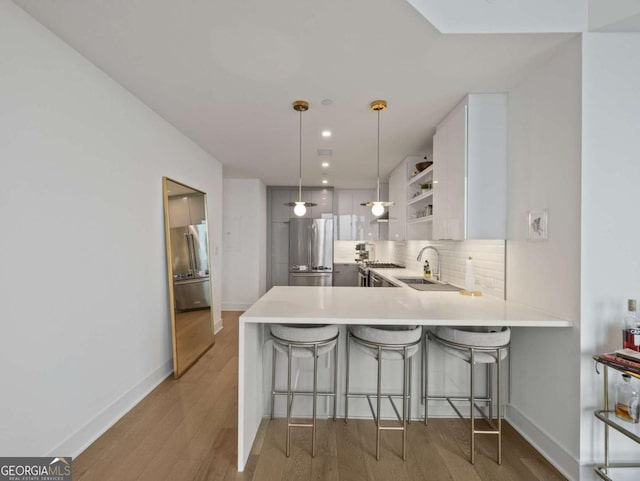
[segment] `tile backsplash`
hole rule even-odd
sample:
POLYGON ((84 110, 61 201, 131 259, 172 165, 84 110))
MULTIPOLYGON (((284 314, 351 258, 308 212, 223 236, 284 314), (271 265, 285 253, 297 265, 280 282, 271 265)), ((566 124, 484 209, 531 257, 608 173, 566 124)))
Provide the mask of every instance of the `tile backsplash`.
POLYGON ((356 244, 357 244, 363 241, 334 241, 334 263, 347 263, 354 262, 356 257, 355 251, 356 244))
POLYGON ((425 256, 429 261, 433 271, 437 268, 436 255, 432 250, 424 252, 421 263, 416 258, 422 247, 429 245, 436 247, 442 256, 441 263, 442 269, 441 280, 462 287, 464 286, 465 278, 466 259, 471 256, 474 262, 475 285, 477 290, 489 295, 504 298, 505 274, 505 240, 472 240, 468 241, 426 241, 384 242, 391 245, 384 247, 390 250, 390 260, 412 269, 421 270, 425 256))
MULTIPOLYGON (((442 256, 441 263, 442 267, 441 280, 462 287, 464 286, 466 260, 470 255, 473 259, 476 289, 486 294, 501 298, 505 296, 505 240, 436 241, 418 240, 410 241, 373 241, 374 247, 372 259, 384 262, 395 262, 413 270, 422 271, 423 262, 418 262, 416 258, 422 247, 429 245, 436 247, 442 256)), ((334 262, 353 262, 355 255, 355 246, 359 241, 336 241, 334 245, 334 262)), ((422 257, 428 259, 434 271, 437 265, 436 254, 432 251, 426 251, 422 257)))

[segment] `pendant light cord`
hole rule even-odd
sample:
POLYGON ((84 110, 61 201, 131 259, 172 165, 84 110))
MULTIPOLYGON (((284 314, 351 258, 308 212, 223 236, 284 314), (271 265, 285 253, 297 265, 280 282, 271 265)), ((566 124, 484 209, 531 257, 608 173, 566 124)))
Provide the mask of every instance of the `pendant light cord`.
POLYGON ((300 109, 299 113, 300 117, 299 122, 299 202, 302 202, 301 191, 301 185, 302 179, 301 175, 302 155, 302 112, 300 109))
POLYGON ((380 202, 380 109, 377 112, 377 201, 380 202))

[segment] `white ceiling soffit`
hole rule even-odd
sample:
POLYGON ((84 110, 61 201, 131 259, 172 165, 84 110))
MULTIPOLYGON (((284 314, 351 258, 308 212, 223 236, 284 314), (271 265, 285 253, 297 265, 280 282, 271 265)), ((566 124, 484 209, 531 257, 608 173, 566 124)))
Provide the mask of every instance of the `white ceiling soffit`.
POLYGON ((258 178, 268 185, 294 185, 298 184, 299 114, 291 108, 295 99, 309 100, 310 110, 303 113, 303 184, 319 186, 325 177, 330 187, 369 188, 375 187, 377 115, 368 108, 372 99, 387 99, 389 108, 380 114, 380 166, 382 179, 406 156, 422 154, 430 145, 435 126, 466 93, 505 91, 574 35, 564 34, 468 35, 442 35, 405 0, 67 0, 14 0, 20 6, 222 163, 225 177, 258 178), (319 155, 318 149, 332 149, 332 156, 319 155), (331 137, 321 137, 324 129, 332 131, 331 137), (324 98, 334 101, 323 106, 324 98))
POLYGON ((587 0, 406 0, 412 5, 442 33, 522 33, 545 32, 584 32, 587 26, 587 0))
POLYGON ((589 0, 589 31, 612 32, 640 32, 640 0, 589 0))

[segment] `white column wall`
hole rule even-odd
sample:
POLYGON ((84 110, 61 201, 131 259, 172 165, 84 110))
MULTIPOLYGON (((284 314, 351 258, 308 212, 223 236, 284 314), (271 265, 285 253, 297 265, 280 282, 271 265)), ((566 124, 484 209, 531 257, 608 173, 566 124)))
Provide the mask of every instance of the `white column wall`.
POLYGON ((230 179, 223 180, 224 189, 223 212, 223 266, 222 309, 227 310, 245 310, 258 300, 265 292, 266 284, 266 187, 259 179, 230 179))
MULTIPOLYGON (((583 36, 583 97, 582 250, 581 342, 582 352, 581 387, 582 404, 581 457, 584 463, 602 462, 603 434, 602 424, 594 419, 593 410, 601 406, 603 401, 602 377, 594 373, 592 354, 620 348, 622 343, 622 318, 625 314, 626 298, 640 298, 640 202, 639 198, 640 172, 640 57, 631 53, 640 51, 640 33, 590 33, 583 36)), ((611 436, 612 461, 637 461, 638 446, 614 432, 611 436)), ((610 379, 612 385, 620 378, 612 372, 610 379)))
POLYGON ((222 180, 222 165, 14 4, 4 0, 0 4, 0 217, 2 224, 0 239, 0 361, 3 371, 0 411, 0 452, 4 456, 74 456, 110 426, 172 371, 172 359, 164 233, 162 176, 168 176, 208 193, 215 319, 220 320, 220 263, 222 180))
MULTIPOLYGON (((508 238, 506 252, 506 298, 579 323, 580 267, 581 57, 580 37, 576 37, 565 44, 552 59, 534 69, 518 84, 509 90, 508 238), (544 208, 549 210, 549 239, 543 242, 527 241, 528 210, 544 208)), ((579 327, 566 329, 515 329, 512 335, 512 398, 508 416, 513 425, 569 477, 577 479, 579 455, 579 367, 580 348, 579 327)))

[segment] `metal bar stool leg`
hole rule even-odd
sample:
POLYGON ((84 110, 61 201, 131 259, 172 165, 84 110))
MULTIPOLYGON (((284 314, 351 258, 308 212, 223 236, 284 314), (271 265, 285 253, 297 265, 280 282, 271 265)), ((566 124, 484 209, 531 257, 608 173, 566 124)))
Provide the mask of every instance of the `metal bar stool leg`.
POLYGON ((507 348, 508 367, 508 404, 511 404, 511 381, 512 371, 511 364, 510 344, 507 348))
POLYGON ((275 387, 276 365, 276 361, 277 351, 274 344, 272 348, 272 369, 271 402, 271 414, 270 419, 273 420, 274 418, 275 393, 275 387))
MULTIPOLYGON (((412 360, 410 357, 408 364, 408 378, 409 382, 408 385, 407 408, 407 423, 411 425, 411 408, 412 392, 411 388, 412 384, 411 382, 412 376, 412 360)), ((405 347, 405 356, 407 355, 406 350, 407 350, 405 347)))
POLYGON ((406 460, 406 442, 407 420, 407 412, 410 410, 407 405, 408 401, 407 393, 408 391, 408 375, 411 371, 409 360, 407 354, 407 347, 405 346, 403 350, 403 411, 402 416, 403 420, 402 433, 403 438, 402 441, 402 457, 403 461, 406 460))
POLYGON ((429 356, 429 343, 428 332, 425 337, 425 343, 424 366, 424 387, 425 385, 424 391, 425 395, 424 414, 424 421, 425 427, 428 423, 428 378, 429 356))
POLYGON ((290 343, 288 346, 288 362, 287 385, 287 424, 286 447, 286 456, 289 457, 290 455, 290 441, 291 419, 291 396, 292 398, 291 389, 291 378, 292 356, 292 346, 290 343))
POLYGON ((334 361, 333 386, 333 421, 336 421, 337 409, 337 394, 338 372, 338 342, 334 347, 334 358, 333 363, 334 361))
POLYGON ((317 381, 318 359, 318 346, 316 343, 314 346, 314 360, 313 367, 314 371, 313 378, 313 403, 312 426, 312 457, 315 457, 316 447, 316 429, 317 407, 317 381))
POLYGON ((474 366, 475 362, 474 357, 474 350, 470 348, 470 416, 471 448, 471 463, 474 464, 475 462, 475 426, 474 405, 475 401, 474 382, 474 366))
POLYGON ((420 369, 420 396, 421 402, 426 402, 425 388, 424 383, 424 377, 425 373, 424 366, 425 362, 424 358, 426 339, 426 334, 421 340, 421 346, 420 369))
POLYGON ((486 391, 486 396, 488 400, 489 398, 488 405, 488 417, 490 421, 493 419, 493 397, 492 374, 492 363, 486 363, 486 382, 487 386, 486 391))
POLYGON ((501 436, 502 436, 501 427, 502 427, 501 420, 502 422, 501 403, 500 383, 501 377, 500 375, 501 373, 500 367, 501 361, 500 355, 501 353, 499 349, 497 351, 496 364, 497 396, 496 394, 497 402, 497 407, 498 411, 497 413, 498 435, 498 464, 500 465, 502 461, 501 436))
POLYGON ((381 405, 381 385, 382 363, 382 350, 379 345, 377 349, 378 353, 378 362, 377 385, 377 400, 376 423, 376 460, 380 460, 380 431, 381 405))
POLYGON ((348 326, 347 331, 346 354, 346 377, 345 400, 345 423, 349 422, 348 421, 349 396, 349 388, 350 366, 350 350, 351 336, 348 326))

